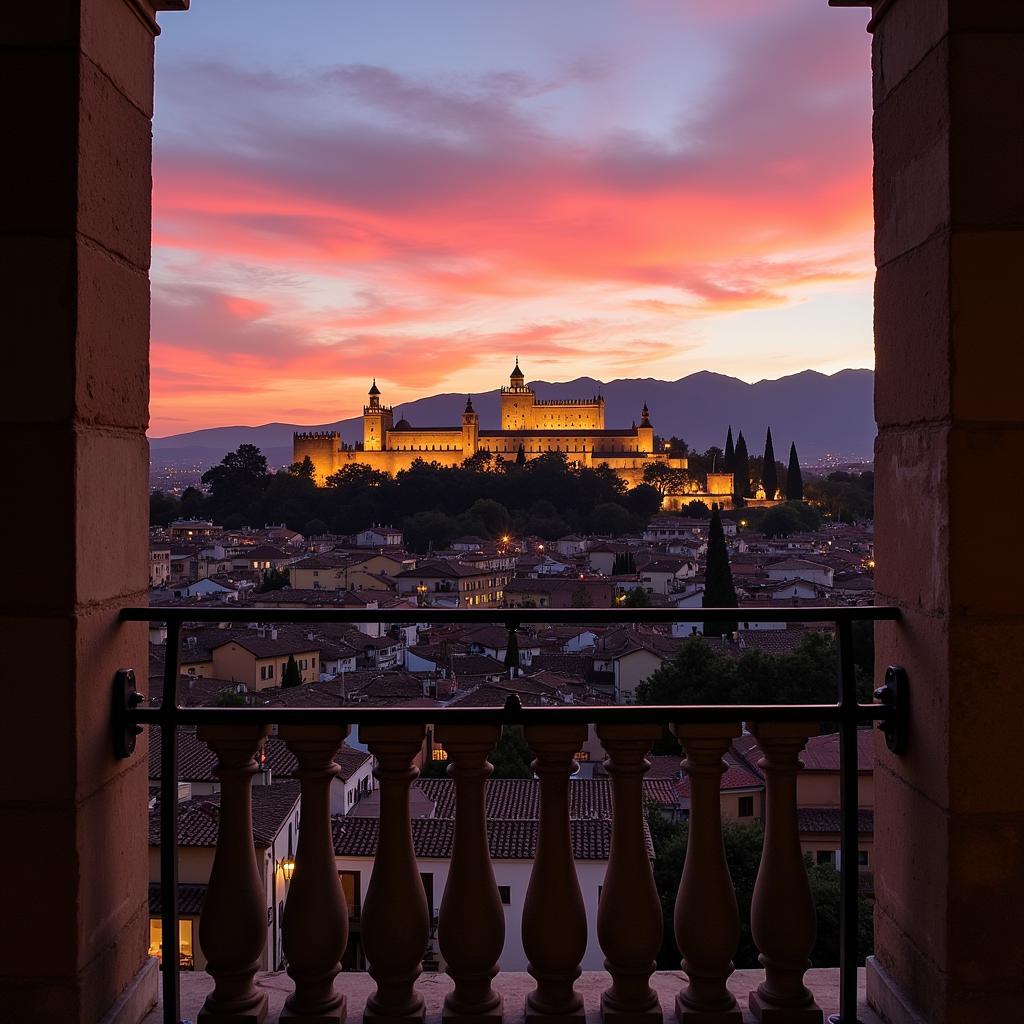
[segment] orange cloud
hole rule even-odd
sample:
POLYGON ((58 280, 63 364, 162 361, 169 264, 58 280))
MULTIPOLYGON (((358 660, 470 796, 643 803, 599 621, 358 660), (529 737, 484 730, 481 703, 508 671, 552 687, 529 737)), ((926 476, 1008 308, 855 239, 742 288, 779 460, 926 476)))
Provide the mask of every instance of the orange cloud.
MULTIPOLYGON (((368 377, 387 379, 406 400, 418 390, 476 386, 515 350, 554 376, 581 365, 610 372, 671 363, 695 345, 694 321, 787 305, 870 275, 870 155, 864 42, 845 25, 826 36, 795 3, 744 41, 701 108, 680 110, 679 123, 658 136, 629 129, 569 139, 550 129, 531 102, 560 84, 505 72, 458 85, 419 81, 383 68, 353 65, 285 77, 207 63, 182 79, 205 119, 192 134, 158 142, 154 194, 154 416, 210 423, 236 418, 236 406, 264 408, 266 419, 314 412, 326 421, 356 409, 368 377), (281 97, 297 116, 280 116, 281 97)), ((579 82, 603 73, 576 69, 579 82)))

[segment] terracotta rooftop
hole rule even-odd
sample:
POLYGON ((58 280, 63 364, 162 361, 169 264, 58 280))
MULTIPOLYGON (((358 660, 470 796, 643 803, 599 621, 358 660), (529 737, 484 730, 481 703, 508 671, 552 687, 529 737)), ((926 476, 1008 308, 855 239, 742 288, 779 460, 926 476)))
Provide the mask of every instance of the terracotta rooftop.
MULTIPOLYGON (((498 859, 532 860, 536 854, 539 823, 535 820, 489 820, 487 824, 488 842, 491 858, 498 859)), ((335 855, 341 857, 372 857, 376 850, 380 819, 367 817, 333 816, 332 821, 335 855)), ((415 853, 418 858, 449 859, 453 853, 454 819, 418 818, 410 822, 415 853)), ((611 846, 611 820, 577 820, 569 823, 574 858, 578 860, 608 860, 611 846)), ((653 849, 648 838, 648 854, 653 857, 653 849)))
MULTIPOLYGON (((841 811, 837 808, 798 808, 797 813, 799 832, 804 833, 839 833, 841 825, 841 811)), ((873 810, 859 807, 857 816, 858 824, 858 833, 863 834, 873 834, 873 810)))
MULTIPOLYGON (((252 786, 253 831, 254 845, 261 849, 269 847, 298 802, 300 786, 298 782, 285 782, 267 786, 252 786)), ((180 803, 178 808, 177 843, 179 847, 215 847, 219 826, 219 810, 220 796, 217 794, 194 798, 180 803)), ((159 846, 161 841, 159 801, 156 801, 149 814, 149 846, 159 846)))

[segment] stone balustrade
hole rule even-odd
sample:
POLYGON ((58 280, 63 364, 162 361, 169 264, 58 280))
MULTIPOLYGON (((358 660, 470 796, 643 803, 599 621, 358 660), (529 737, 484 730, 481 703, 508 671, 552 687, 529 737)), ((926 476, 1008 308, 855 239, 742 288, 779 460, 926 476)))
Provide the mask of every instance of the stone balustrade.
MULTIPOLYGON (((522 919, 522 939, 535 985, 516 1006, 505 1005, 496 985, 506 923, 490 860, 484 806, 489 754, 500 736, 500 725, 443 724, 435 732, 450 754, 457 803, 451 869, 440 906, 437 938, 451 981, 441 1015, 446 1024, 524 1019, 527 1024, 585 1023, 584 1004, 576 985, 587 941, 586 915, 575 870, 570 833, 568 782, 586 727, 576 724, 528 726, 525 730, 540 788, 539 838, 522 919)), ((376 989, 364 998, 364 1022, 423 1022, 426 1010, 416 984, 432 923, 412 844, 409 795, 424 737, 423 725, 363 726, 360 736, 378 761, 375 773, 381 789, 379 843, 361 914, 362 943, 376 989)), ((691 793, 689 842, 674 912, 673 929, 685 977, 676 994, 675 1014, 681 1024, 739 1024, 744 1018, 729 982, 740 929, 737 903, 724 852, 718 794, 724 756, 741 724, 697 725, 680 722, 671 726, 683 749, 691 793)), ((662 943, 663 917, 645 834, 642 782, 651 745, 663 735, 660 725, 599 724, 613 799, 612 842, 597 918, 597 932, 611 983, 600 996, 601 1018, 611 1024, 658 1024, 665 1013, 652 980, 662 943)), ((294 988, 277 1019, 288 1024, 342 1024, 346 1015, 346 978, 336 979, 348 935, 348 914, 331 843, 328 789, 348 726, 282 726, 281 735, 298 760, 301 787, 301 828, 283 920, 283 946, 294 988)), ((253 848, 250 786, 266 727, 220 726, 199 731, 216 755, 222 788, 219 837, 199 934, 214 985, 198 1018, 202 1024, 260 1024, 268 1018, 266 997, 252 981, 266 933, 266 916, 253 848)), ((767 792, 765 844, 752 907, 752 933, 765 971, 749 998, 749 1011, 765 1024, 821 1024, 822 1012, 804 981, 816 923, 797 832, 796 781, 800 752, 813 729, 801 723, 753 726, 762 750, 767 792)))

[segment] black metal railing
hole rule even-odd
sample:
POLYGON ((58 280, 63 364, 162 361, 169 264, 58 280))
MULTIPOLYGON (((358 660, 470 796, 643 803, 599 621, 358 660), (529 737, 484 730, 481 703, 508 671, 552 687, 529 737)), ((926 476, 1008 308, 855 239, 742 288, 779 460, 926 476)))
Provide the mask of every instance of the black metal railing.
MULTIPOLYGON (((164 948, 178 948, 177 877, 177 729, 184 725, 261 724, 435 725, 440 719, 453 724, 648 723, 687 723, 837 721, 840 735, 840 1012, 829 1019, 835 1024, 857 1024, 858 848, 857 727, 878 721, 893 752, 902 753, 906 746, 908 686, 904 672, 895 666, 888 669, 884 684, 875 691, 877 703, 860 704, 856 694, 852 624, 856 621, 896 621, 901 615, 895 607, 732 608, 498 609, 333 609, 132 607, 121 610, 122 622, 166 622, 166 650, 162 701, 158 707, 145 706, 130 671, 118 673, 113 698, 114 747, 119 757, 130 756, 142 726, 160 724, 161 929, 164 948), (525 708, 512 700, 503 708, 466 708, 416 709, 359 707, 317 708, 239 707, 180 707, 178 701, 182 625, 186 622, 348 624, 502 624, 512 636, 522 623, 545 625, 649 625, 679 622, 734 623, 741 616, 747 622, 828 623, 835 625, 838 650, 837 702, 828 704, 778 705, 706 705, 552 706, 525 708)), ((163 965, 163 1024, 181 1024, 178 963, 172 956, 163 965)))

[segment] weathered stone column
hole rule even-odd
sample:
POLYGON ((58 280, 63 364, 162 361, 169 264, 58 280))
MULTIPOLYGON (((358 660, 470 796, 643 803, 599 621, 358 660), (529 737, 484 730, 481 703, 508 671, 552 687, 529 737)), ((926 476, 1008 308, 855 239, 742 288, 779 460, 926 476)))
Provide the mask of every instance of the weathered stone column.
POLYGON ((614 813, 611 850, 598 910, 598 938, 606 957, 605 964, 613 984, 601 995, 602 1019, 609 1024, 660 1024, 662 1017, 658 996, 649 983, 661 945, 663 929, 661 906, 644 837, 643 775, 651 767, 645 756, 662 733, 660 725, 599 725, 596 732, 607 753, 605 765, 611 778, 614 813))
POLYGON ((267 994, 256 988, 253 981, 267 938, 265 891, 254 846, 251 797, 252 777, 259 771, 255 756, 270 728, 262 726, 207 726, 198 728, 197 735, 217 756, 216 776, 221 785, 217 843, 199 927, 199 941, 207 962, 207 971, 216 983, 198 1016, 199 1024, 263 1024, 267 1010, 267 994))
POLYGON ((365 1024, 392 1024, 397 1021, 423 1021, 424 1001, 414 990, 429 937, 430 913, 416 861, 410 822, 409 788, 419 771, 411 763, 424 742, 425 726, 359 726, 360 738, 379 762, 373 772, 380 785, 380 825, 373 871, 362 903, 361 934, 370 973, 378 987, 368 1000, 364 1016, 365 1024))
MULTIPOLYGON (((21 766, 0 778, 0 834, 10 838, 0 850, 6 914, 20 925, 0 945, 0 1016, 17 1021, 95 1022, 121 997, 127 1014, 142 1014, 157 995, 156 963, 148 959, 147 779, 145 735, 131 760, 114 760, 109 729, 110 688, 117 668, 132 667, 145 678, 146 626, 117 624, 121 605, 146 603, 148 584, 147 444, 151 143, 155 5, 142 0, 63 0, 58 3, 5 3, 0 21, 0 118, 5 157, 0 163, 0 287, 4 341, 4 399, 0 409, 0 457, 12 474, 31 462, 33 542, 10 544, 4 566, 13 585, 0 592, 0 648, 9 652, 44 652, 46 686, 7 686, 4 700, 11 727, 4 742, 9 763, 21 766)), ((7 538, 24 533, 24 510, 11 500, 0 502, 0 523, 7 538)))
POLYGON ((1024 290, 1020 285, 1024 268, 1024 4, 994 0, 901 0, 876 8, 873 26, 876 394, 876 601, 901 607, 903 620, 876 628, 876 679, 890 663, 906 667, 911 689, 910 749, 898 758, 876 742, 874 863, 875 956, 868 966, 868 1000, 893 1023, 966 1024, 1014 1018, 1024 1002, 1024 901, 1024 787, 1002 784, 1024 713, 1020 666, 1024 653, 1024 620, 1016 575, 1005 559, 997 524, 1024 503, 1024 475, 1017 466, 1024 446, 1024 290))
POLYGON ((279 1024, 343 1024, 346 1014, 346 1001, 334 984, 348 940, 348 910, 335 859, 330 813, 330 786, 341 770, 334 759, 349 732, 349 725, 295 726, 280 726, 279 734, 298 761, 301 784, 300 827, 293 876, 289 885, 283 921, 283 950, 288 962, 288 972, 296 988, 286 1001, 279 1024))
POLYGON ((456 785, 455 838, 448 877, 439 912, 438 933, 439 947, 455 986, 445 999, 442 1017, 445 1024, 502 1024, 502 1000, 490 984, 499 969, 498 962, 504 943, 505 927, 504 915, 491 864, 486 827, 484 785, 494 769, 486 758, 500 737, 500 726, 439 725, 436 735, 452 759, 448 770, 456 785))
POLYGON ((676 998, 676 1011, 680 1024, 740 1024, 742 1017, 735 998, 725 985, 733 969, 732 958, 739 942, 740 924, 735 891, 728 868, 722 836, 720 786, 726 766, 723 759, 733 739, 742 733, 740 723, 717 725, 673 724, 672 729, 686 752, 683 767, 689 779, 691 796, 687 850, 674 911, 674 931, 689 984, 676 998))
POLYGON ((523 736, 537 757, 531 765, 540 778, 541 804, 538 843, 523 911, 522 926, 523 947, 529 959, 529 972, 537 981, 536 989, 527 996, 525 1024, 544 1024, 554 1016, 567 1024, 584 1022, 583 1001, 572 985, 581 973, 580 964, 587 947, 587 923, 586 912, 575 867, 570 824, 569 778, 575 766, 574 757, 587 738, 587 725, 527 726, 523 736))
POLYGON ((764 754, 758 763, 766 778, 766 813, 764 843, 751 906, 751 932, 765 970, 765 980, 749 997, 749 1009, 765 1024, 821 1024, 823 1014, 803 981, 816 935, 816 914, 800 844, 797 811, 796 775, 802 766, 799 757, 808 737, 817 734, 817 726, 807 723, 763 723, 750 726, 764 754))

